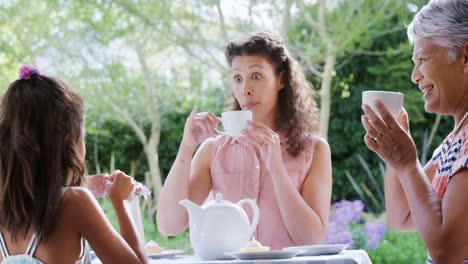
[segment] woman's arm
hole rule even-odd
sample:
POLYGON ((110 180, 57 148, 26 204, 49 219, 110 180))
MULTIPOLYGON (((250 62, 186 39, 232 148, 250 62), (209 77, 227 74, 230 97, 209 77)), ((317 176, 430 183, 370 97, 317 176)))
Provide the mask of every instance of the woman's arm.
POLYGON ((174 235, 182 231, 188 225, 188 215, 185 208, 179 205, 179 201, 185 199, 189 199, 198 204, 203 203, 207 196, 211 188, 211 182, 210 169, 212 149, 214 141, 213 136, 216 136, 215 128, 219 121, 215 115, 209 112, 199 113, 196 105, 187 119, 184 129, 183 137, 175 160, 167 177, 160 195, 157 211, 157 223, 159 231, 165 235, 174 235), (195 150, 203 141, 203 143, 192 160, 192 156, 195 150))
POLYGON ((438 198, 426 176, 424 171, 419 164, 404 166, 399 178, 406 194, 414 223, 435 263, 461 263, 464 259, 468 257, 468 225, 465 223, 468 216, 467 204, 468 200, 468 169, 463 169, 456 173, 450 181, 442 201, 438 198))
MULTIPOLYGON (((417 231, 413 221, 406 194, 395 170, 391 167, 387 166, 384 182, 387 223, 391 229, 402 232, 417 231)), ((435 174, 435 168, 430 161, 424 168, 425 173, 428 177, 429 182, 431 182, 435 174)))
POLYGON ((365 116, 363 119, 367 133, 364 139, 367 146, 373 151, 378 154, 381 159, 396 170, 408 203, 413 223, 421 236, 431 256, 436 263, 459 263, 468 256, 468 226, 466 222, 468 215, 466 204, 468 200, 468 168, 463 168, 454 172, 453 177, 447 187, 445 194, 441 201, 433 188, 428 177, 418 160, 416 148, 413 140, 407 131, 399 125, 381 102, 377 99, 375 104, 383 119, 377 116, 368 105, 364 105, 365 116))
POLYGON ((188 215, 186 209, 178 203, 180 200, 189 199, 198 204, 202 204, 208 195, 211 188, 210 168, 213 139, 208 139, 202 144, 192 160, 192 154, 194 149, 181 145, 175 161, 167 177, 160 195, 157 212, 157 223, 159 231, 165 235, 174 235, 182 231, 188 224, 188 215))
MULTIPOLYGON (((413 223, 406 195, 405 194, 401 183, 398 177, 397 172, 393 167, 387 164, 386 168, 386 172, 384 180, 384 187, 387 223, 392 230, 399 231, 417 231, 413 223)), ((365 141, 369 136, 373 138, 377 137, 380 142, 382 134, 378 133, 369 121, 368 117, 364 115, 361 119, 366 132, 365 141)), ((408 116, 405 110, 402 111, 395 121, 398 122, 399 127, 409 135, 409 123, 408 116)), ((435 174, 435 168, 430 161, 425 167, 425 170, 430 182, 435 174)), ((369 115, 375 118, 375 116, 369 115)))
POLYGON ((315 146, 313 159, 303 184, 301 192, 299 192, 289 176, 283 162, 279 136, 267 126, 261 123, 251 122, 251 126, 245 133, 247 140, 257 148, 265 163, 266 168, 272 176, 273 186, 276 197, 282 218, 289 233, 294 242, 299 245, 313 244, 317 244, 323 241, 327 230, 330 206, 332 179, 331 155, 328 143, 322 139, 317 140, 315 146))
POLYGON ((289 176, 283 162, 281 151, 280 139, 278 135, 266 125, 259 123, 251 122, 251 126, 246 133, 247 139, 257 148, 264 160, 266 168, 270 172, 273 183, 273 187, 284 224, 295 244, 299 245, 316 244, 322 242, 325 237, 327 229, 330 210, 330 205, 332 182, 332 173, 330 148, 327 142, 320 138, 315 144, 314 154, 312 162, 303 184, 301 192, 299 192, 289 176))
POLYGON ((325 140, 321 139, 315 143, 314 157, 303 185, 301 193, 299 193, 290 178, 283 165, 276 175, 272 175, 274 188, 282 217, 288 231, 294 242, 299 245, 318 244, 324 240, 328 225, 332 184, 332 173, 330 149, 328 144, 325 140))

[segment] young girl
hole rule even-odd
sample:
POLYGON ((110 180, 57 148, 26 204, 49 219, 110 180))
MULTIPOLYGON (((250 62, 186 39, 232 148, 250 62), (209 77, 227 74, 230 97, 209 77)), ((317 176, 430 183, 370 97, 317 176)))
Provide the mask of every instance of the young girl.
POLYGON ((248 130, 240 137, 216 136, 214 129, 219 121, 213 113, 198 113, 196 106, 187 120, 178 154, 162 190, 159 203, 157 218, 158 227, 161 233, 171 235, 181 232, 188 225, 188 217, 185 209, 177 202, 187 198, 199 204, 204 202, 210 191, 223 194, 224 198, 235 202, 244 198, 256 199, 260 211, 260 220, 254 235, 259 242, 274 249, 297 245, 318 244, 324 239, 327 228, 331 195, 331 163, 330 150, 327 142, 315 135, 318 124, 318 113, 311 89, 297 63, 289 54, 285 46, 277 35, 269 32, 261 32, 250 35, 246 38, 229 43, 226 48, 226 57, 231 69, 232 87, 231 104, 227 110, 250 110, 253 114, 253 119, 248 130), (201 142, 202 143, 192 160, 192 154, 201 142))
POLYGON ((111 226, 97 202, 87 189, 83 188, 85 163, 84 126, 84 112, 82 98, 69 86, 60 80, 40 74, 38 70, 28 65, 21 67, 19 79, 11 84, 2 99, 0 109, 0 247, 2 263, 82 263, 85 238, 103 263, 147 263, 147 259, 139 240, 124 200, 129 198, 134 188, 130 177, 119 171, 113 173, 114 183, 108 195, 118 217, 121 237, 111 226))

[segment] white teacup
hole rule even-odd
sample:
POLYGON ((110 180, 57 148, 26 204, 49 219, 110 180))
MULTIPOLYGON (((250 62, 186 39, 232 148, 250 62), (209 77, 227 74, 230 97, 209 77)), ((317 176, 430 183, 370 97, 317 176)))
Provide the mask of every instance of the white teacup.
POLYGON ((362 94, 362 104, 366 104, 370 106, 373 111, 380 117, 380 114, 374 104, 374 100, 379 99, 385 106, 394 118, 395 118, 399 115, 403 108, 404 94, 398 92, 380 91, 364 91, 362 94))
POLYGON ((224 128, 224 131, 215 130, 219 133, 234 137, 237 137, 241 135, 243 130, 247 128, 249 124, 248 122, 252 120, 252 111, 228 111, 222 113, 221 117, 221 121, 224 128))

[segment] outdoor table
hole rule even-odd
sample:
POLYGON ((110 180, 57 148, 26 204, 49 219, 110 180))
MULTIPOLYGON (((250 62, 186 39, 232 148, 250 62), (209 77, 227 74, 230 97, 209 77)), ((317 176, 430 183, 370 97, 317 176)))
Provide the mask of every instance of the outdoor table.
POLYGON ((273 259, 241 260, 224 260, 204 261, 193 255, 178 256, 170 259, 150 259, 149 263, 154 264, 160 264, 164 263, 171 264, 179 263, 184 264, 370 264, 372 263, 367 253, 363 250, 346 250, 341 253, 336 255, 307 256, 302 256, 286 259, 273 259))

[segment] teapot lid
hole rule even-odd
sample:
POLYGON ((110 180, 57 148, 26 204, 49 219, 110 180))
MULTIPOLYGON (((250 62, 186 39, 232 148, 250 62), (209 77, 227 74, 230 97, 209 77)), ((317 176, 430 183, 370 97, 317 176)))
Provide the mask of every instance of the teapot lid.
POLYGON ((226 202, 227 201, 223 200, 223 197, 221 193, 217 193, 215 197, 215 202, 218 203, 226 202))
POLYGON ((224 196, 220 193, 217 193, 214 200, 208 203, 207 203, 206 207, 212 207, 212 206, 217 208, 220 207, 224 207, 228 206, 228 207, 232 206, 236 206, 237 205, 228 200, 224 200, 223 197, 224 196))

